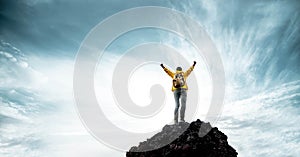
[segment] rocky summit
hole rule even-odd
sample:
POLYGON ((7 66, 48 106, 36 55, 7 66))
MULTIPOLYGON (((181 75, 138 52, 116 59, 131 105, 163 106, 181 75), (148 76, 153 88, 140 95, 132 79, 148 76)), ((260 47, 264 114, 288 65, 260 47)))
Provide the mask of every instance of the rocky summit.
POLYGON ((210 123, 206 123, 198 119, 190 124, 185 122, 174 125, 167 125, 163 127, 162 131, 156 134, 152 137, 141 143, 137 146, 132 147, 126 154, 126 157, 236 157, 238 153, 237 153, 235 149, 228 144, 226 135, 220 131, 219 131, 217 127, 211 127, 210 123))

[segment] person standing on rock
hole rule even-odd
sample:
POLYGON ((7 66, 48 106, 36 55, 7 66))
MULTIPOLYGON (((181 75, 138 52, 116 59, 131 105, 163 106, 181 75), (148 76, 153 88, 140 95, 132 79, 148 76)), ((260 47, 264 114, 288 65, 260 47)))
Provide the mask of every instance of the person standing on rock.
POLYGON ((174 121, 175 124, 179 123, 178 122, 178 114, 179 106, 181 106, 180 113, 180 122, 185 122, 184 118, 185 116, 185 110, 186 106, 187 94, 188 87, 186 81, 186 80, 189 75, 193 70, 196 64, 196 62, 195 60, 193 64, 185 73, 184 70, 183 72, 181 67, 177 67, 175 73, 170 70, 167 68, 162 64, 159 65, 163 68, 163 69, 173 80, 172 90, 174 94, 175 102, 174 121), (181 100, 181 103, 178 101, 181 100))

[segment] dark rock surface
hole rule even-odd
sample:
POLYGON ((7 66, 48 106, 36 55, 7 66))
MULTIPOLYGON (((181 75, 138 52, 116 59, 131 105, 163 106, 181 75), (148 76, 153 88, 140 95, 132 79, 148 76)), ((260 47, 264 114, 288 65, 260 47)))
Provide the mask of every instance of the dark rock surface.
POLYGON ((185 122, 186 123, 180 123, 176 125, 167 125, 163 127, 162 131, 158 133, 146 141, 140 143, 138 147, 133 147, 126 153, 126 157, 234 157, 238 154, 235 149, 230 146, 227 141, 227 136, 220 131, 215 127, 211 127, 211 125, 202 121, 198 120, 190 124, 185 122))

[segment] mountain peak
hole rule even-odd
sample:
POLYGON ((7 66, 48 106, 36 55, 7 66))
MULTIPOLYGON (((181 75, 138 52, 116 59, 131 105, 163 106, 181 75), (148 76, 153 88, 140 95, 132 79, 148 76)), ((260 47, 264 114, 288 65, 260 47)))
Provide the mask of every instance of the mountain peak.
POLYGON ((235 149, 230 146, 227 141, 227 136, 216 128, 211 126, 210 123, 206 123, 198 119, 190 124, 186 122, 176 124, 172 125, 165 125, 162 129, 162 131, 156 134, 152 137, 141 143, 137 146, 132 147, 126 154, 126 157, 184 157, 194 157, 199 156, 208 157, 221 157, 219 156, 228 157, 234 157, 238 154, 235 149))

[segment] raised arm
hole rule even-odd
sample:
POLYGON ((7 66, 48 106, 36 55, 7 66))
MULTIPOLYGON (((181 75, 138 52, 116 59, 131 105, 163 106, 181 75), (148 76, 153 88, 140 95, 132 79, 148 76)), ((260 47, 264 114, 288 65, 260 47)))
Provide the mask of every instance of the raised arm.
POLYGON ((196 64, 196 61, 194 61, 193 65, 184 73, 185 77, 188 77, 193 70, 196 64))
POLYGON ((163 65, 164 64, 160 64, 160 65, 167 74, 172 78, 174 77, 174 73, 163 65))

